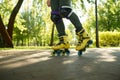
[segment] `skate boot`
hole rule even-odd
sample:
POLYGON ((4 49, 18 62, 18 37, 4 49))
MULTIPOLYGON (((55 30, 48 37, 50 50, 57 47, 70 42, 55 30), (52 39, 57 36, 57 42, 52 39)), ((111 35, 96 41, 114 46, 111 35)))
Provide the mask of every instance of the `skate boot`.
POLYGON ((70 45, 68 41, 67 40, 67 36, 60 36, 59 38, 60 42, 56 45, 51 48, 55 51, 52 53, 52 56, 56 56, 54 55, 60 56, 62 54, 63 57, 65 54, 68 55, 70 54, 70 51, 68 50, 70 47, 70 45))
POLYGON ((78 50, 78 55, 81 56, 82 55, 82 51, 85 51, 87 46, 90 46, 88 45, 92 44, 92 40, 90 40, 90 38, 87 33, 86 33, 84 29, 83 29, 77 33, 78 39, 78 43, 76 47, 77 52, 78 50))

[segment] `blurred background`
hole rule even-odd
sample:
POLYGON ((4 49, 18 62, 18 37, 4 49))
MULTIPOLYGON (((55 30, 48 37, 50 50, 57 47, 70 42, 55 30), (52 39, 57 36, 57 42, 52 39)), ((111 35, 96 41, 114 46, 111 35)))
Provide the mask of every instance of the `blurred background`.
MULTIPOLYGON (((10 47, 47 47, 56 43, 57 43, 58 40, 56 28, 54 28, 54 25, 50 19, 50 15, 51 11, 50 7, 47 7, 46 0, 0 0, 0 46, 1 48, 10 47), (19 6, 19 8, 17 7, 15 6, 19 6), (17 13, 14 12, 16 11, 17 13), (53 34, 51 33, 54 32, 53 34)), ((90 35, 94 43, 93 44, 91 47, 120 47, 120 0, 99 0, 97 1, 97 5, 96 7, 95 4, 95 0, 72 0, 72 5, 74 12, 76 12, 79 17, 81 22, 83 26, 87 31, 90 35), (99 44, 99 46, 96 46, 96 16, 98 17, 97 25, 99 34, 98 35, 99 42, 97 44, 99 44), (95 10, 97 6, 97 12, 95 10)), ((66 19, 64 19, 64 20, 66 27, 66 31, 68 35, 71 46, 73 47, 76 45, 77 41, 76 37, 75 30, 74 26, 66 19)))

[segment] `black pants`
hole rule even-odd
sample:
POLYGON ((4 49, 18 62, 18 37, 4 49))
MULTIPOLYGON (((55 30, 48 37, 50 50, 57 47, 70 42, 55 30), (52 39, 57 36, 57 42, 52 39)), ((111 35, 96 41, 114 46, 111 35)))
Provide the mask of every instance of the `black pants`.
MULTIPOLYGON (((54 11, 58 11, 59 13, 60 6, 67 6, 71 7, 71 0, 51 0, 51 10, 54 11)), ((72 23, 75 27, 76 29, 76 33, 80 31, 82 29, 83 29, 82 25, 77 15, 73 12, 69 18, 68 18, 72 23)), ((63 36, 66 35, 65 28, 65 26, 63 20, 58 23, 56 25, 55 23, 58 33, 59 36, 63 36)))

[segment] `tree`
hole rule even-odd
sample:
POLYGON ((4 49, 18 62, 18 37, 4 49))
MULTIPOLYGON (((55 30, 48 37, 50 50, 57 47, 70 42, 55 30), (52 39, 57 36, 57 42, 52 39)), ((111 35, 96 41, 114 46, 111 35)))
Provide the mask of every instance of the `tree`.
POLYGON ((7 31, 2 20, 1 15, 0 16, 0 26, 1 30, 0 28, 1 37, 2 35, 4 42, 5 40, 5 45, 4 43, 5 47, 13 47, 12 38, 13 31, 15 18, 23 2, 23 0, 18 0, 18 2, 16 6, 14 8, 9 19, 9 22, 7 27, 8 27, 7 31))
POLYGON ((98 12, 99 12, 98 16, 99 14, 99 21, 100 31, 115 31, 115 30, 119 31, 120 29, 120 22, 119 24, 120 20, 120 15, 119 17, 120 11, 120 4, 119 6, 120 2, 119 0, 107 0, 107 3, 106 1, 102 2, 102 4, 98 6, 99 10, 98 12))
POLYGON ((95 16, 96 22, 96 47, 99 47, 99 36, 98 23, 98 13, 97 4, 97 0, 95 0, 95 14, 96 18, 95 16))
POLYGON ((8 33, 4 25, 0 14, 0 28, 1 36, 3 39, 3 43, 4 41, 6 42, 2 44, 5 44, 2 46, 9 47, 13 47, 12 41, 11 38, 8 33))

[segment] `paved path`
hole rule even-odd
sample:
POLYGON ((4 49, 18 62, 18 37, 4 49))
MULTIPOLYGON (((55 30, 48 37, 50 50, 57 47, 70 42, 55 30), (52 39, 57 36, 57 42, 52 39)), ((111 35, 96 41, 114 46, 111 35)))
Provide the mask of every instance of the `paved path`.
POLYGON ((50 57, 50 50, 1 50, 0 53, 0 80, 120 80, 120 48, 98 48, 100 49, 94 48, 89 48, 82 57, 78 57, 77 54, 78 53, 74 50, 71 50, 71 55, 67 57, 50 57))

